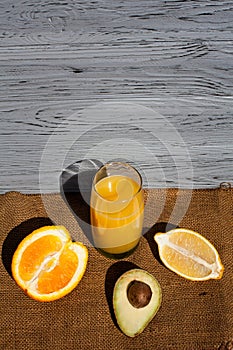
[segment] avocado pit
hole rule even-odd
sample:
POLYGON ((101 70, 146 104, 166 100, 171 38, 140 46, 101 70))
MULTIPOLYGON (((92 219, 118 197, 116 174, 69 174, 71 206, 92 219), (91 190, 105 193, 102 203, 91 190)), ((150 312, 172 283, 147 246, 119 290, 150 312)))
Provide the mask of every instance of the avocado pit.
POLYGON ((148 305, 150 301, 152 296, 152 292, 150 286, 142 281, 134 280, 129 283, 127 290, 127 297, 131 305, 136 308, 142 308, 148 305))

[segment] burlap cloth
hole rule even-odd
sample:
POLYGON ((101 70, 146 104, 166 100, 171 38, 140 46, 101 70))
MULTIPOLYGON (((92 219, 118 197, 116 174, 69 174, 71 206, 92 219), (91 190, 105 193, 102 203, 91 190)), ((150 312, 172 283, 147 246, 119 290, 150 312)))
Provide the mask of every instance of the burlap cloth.
MULTIPOLYGON (((152 201, 147 213, 145 224, 149 230, 142 238, 139 246, 135 253, 126 259, 117 262, 100 255, 90 244, 75 216, 59 194, 43 195, 25 195, 15 192, 10 192, 0 196, 1 250, 2 254, 0 276, 1 309, 0 318, 1 327, 0 336, 0 350, 16 349, 20 350, 83 349, 122 349, 126 350, 153 349, 195 350, 232 349, 233 327, 233 232, 232 228, 233 206, 233 189, 220 188, 209 190, 149 190, 147 194, 152 201), (41 303, 26 297, 10 276, 10 265, 12 254, 20 240, 34 229, 51 223, 64 224, 69 229, 75 239, 83 240, 89 247, 89 260, 85 275, 75 290, 60 300, 48 303, 41 303), (200 232, 215 245, 225 266, 225 271, 222 279, 203 282, 192 282, 178 276, 163 266, 159 259, 157 249, 152 239, 155 232, 166 229, 168 222, 200 232), (119 275, 135 265, 146 270, 156 276, 162 287, 163 297, 162 305, 158 313, 143 333, 132 339, 124 335, 117 327, 112 310, 111 298, 114 283, 119 275), (173 213, 174 205, 179 200, 178 208, 173 213), (162 209, 159 215, 156 208, 162 209), (190 196, 191 201, 188 207, 190 196)), ((75 194, 73 198, 78 210, 82 210, 77 198, 75 194)))

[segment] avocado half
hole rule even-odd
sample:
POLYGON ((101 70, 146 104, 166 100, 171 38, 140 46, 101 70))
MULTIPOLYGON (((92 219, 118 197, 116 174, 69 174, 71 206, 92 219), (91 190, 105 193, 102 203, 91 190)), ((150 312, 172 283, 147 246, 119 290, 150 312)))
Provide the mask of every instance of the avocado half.
POLYGON ((120 328, 124 334, 130 337, 134 337, 142 332, 153 318, 157 312, 161 304, 162 296, 161 288, 159 282, 150 274, 147 271, 139 269, 132 269, 120 276, 115 285, 113 293, 113 306, 117 322, 120 328))

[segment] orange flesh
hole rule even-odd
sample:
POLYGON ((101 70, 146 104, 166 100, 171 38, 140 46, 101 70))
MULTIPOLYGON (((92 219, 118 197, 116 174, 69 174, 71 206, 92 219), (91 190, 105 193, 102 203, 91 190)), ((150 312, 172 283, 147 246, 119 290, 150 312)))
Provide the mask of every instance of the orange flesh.
POLYGON ((163 250, 163 256, 166 257, 166 260, 169 265, 173 266, 176 270, 182 274, 185 274, 189 276, 194 278, 197 277, 199 278, 207 276, 211 273, 211 270, 209 269, 205 266, 193 260, 189 257, 185 256, 179 252, 176 251, 170 247, 164 245, 163 250))
POLYGON ((192 252, 193 255, 198 256, 206 261, 210 264, 214 263, 216 261, 216 257, 214 252, 211 248, 204 240, 200 239, 200 237, 194 235, 194 234, 182 232, 180 231, 181 232, 173 233, 169 238, 170 242, 171 242, 191 252, 192 252))
POLYGON ((34 242, 29 245, 25 250, 22 255, 19 267, 19 274, 21 278, 25 281, 31 280, 43 262, 46 257, 61 250, 63 243, 62 245, 61 239, 53 235, 48 235, 38 239, 34 242))
POLYGON ((78 266, 78 259, 77 255, 71 249, 70 250, 68 244, 63 250, 63 244, 60 238, 53 235, 49 235, 39 238, 28 246, 23 253, 22 256, 19 267, 19 273, 21 278, 25 281, 29 281, 35 277, 38 277, 38 282, 37 289, 39 293, 44 294, 52 293, 61 289, 67 285, 73 276, 78 266), (46 258, 48 260, 41 272, 37 276, 37 272, 41 267, 46 258), (55 254, 60 252, 62 250, 59 257, 55 257, 55 254))
POLYGON ((53 293, 51 292, 57 291, 65 287, 69 282, 73 276, 77 268, 78 264, 78 258, 76 254, 71 250, 69 248, 65 248, 61 254, 58 262, 56 266, 50 271, 42 271, 39 275, 38 281, 38 285, 37 289, 39 293, 44 294, 53 293))

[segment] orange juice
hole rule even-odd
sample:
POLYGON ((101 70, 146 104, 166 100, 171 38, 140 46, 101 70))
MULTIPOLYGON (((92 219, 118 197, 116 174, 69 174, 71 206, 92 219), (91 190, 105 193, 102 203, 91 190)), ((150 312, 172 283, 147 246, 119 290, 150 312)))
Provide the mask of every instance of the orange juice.
POLYGON ((121 254, 130 251, 136 247, 139 241, 141 234, 143 222, 144 202, 143 193, 141 189, 141 185, 131 178, 123 175, 112 175, 100 179, 93 187, 91 198, 91 218, 93 239, 96 247, 110 254, 121 254))

